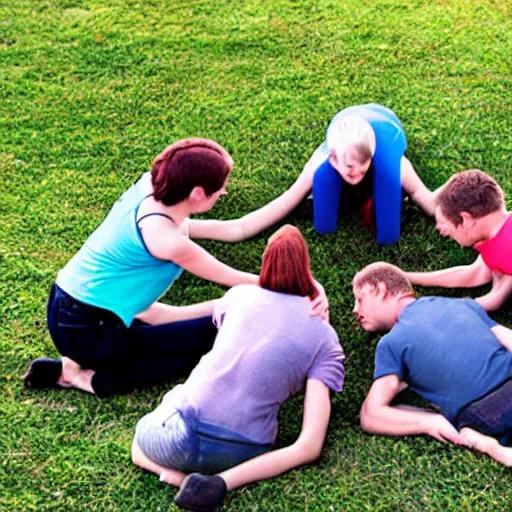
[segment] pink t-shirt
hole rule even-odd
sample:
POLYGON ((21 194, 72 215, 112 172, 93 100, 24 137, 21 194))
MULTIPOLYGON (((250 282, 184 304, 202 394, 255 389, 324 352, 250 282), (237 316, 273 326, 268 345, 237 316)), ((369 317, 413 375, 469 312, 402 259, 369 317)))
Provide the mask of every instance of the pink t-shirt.
POLYGON ((474 247, 481 255, 486 265, 494 272, 499 272, 503 274, 512 275, 512 215, 510 215, 498 233, 492 238, 475 244, 474 247))

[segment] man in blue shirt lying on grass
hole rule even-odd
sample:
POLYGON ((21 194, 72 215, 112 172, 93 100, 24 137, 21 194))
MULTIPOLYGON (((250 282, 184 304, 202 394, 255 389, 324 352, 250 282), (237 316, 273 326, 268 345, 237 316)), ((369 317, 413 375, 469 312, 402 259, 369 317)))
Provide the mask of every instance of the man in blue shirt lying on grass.
POLYGON ((379 342, 376 349, 374 381, 361 409, 361 426, 368 433, 395 436, 427 434, 443 442, 449 442, 470 447, 488 455, 503 465, 512 466, 512 331, 492 320, 478 303, 472 299, 457 299, 438 297, 415 298, 412 286, 403 271, 390 264, 379 262, 366 266, 353 279, 354 311, 362 328, 371 332, 388 332, 379 342), (434 405, 439 412, 407 405, 390 405, 396 396, 407 387, 434 405))

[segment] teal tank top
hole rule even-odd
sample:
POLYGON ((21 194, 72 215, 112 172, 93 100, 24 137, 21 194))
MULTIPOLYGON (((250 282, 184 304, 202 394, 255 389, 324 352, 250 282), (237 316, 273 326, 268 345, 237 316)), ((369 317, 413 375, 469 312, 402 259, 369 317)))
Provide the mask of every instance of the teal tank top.
MULTIPOLYGON (((56 284, 78 301, 114 312, 129 328, 136 314, 145 310, 162 296, 170 286, 181 274, 184 269, 170 261, 161 260, 152 256, 146 248, 136 221, 139 205, 151 192, 150 174, 146 173, 120 197, 102 223, 87 240, 83 246, 59 273, 56 284)), ((188 227, 188 218, 183 225, 188 227)))

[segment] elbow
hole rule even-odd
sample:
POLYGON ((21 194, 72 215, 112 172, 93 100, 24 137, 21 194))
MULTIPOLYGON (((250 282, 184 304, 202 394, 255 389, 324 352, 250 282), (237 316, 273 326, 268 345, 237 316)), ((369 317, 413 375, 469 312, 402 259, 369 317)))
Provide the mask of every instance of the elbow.
POLYGON ((322 453, 323 445, 319 445, 316 442, 316 446, 312 446, 305 452, 304 457, 304 463, 306 464, 310 464, 314 462, 320 458, 322 453))
POLYGON ((365 401, 361 407, 360 414, 360 424, 363 431, 369 434, 373 434, 376 433, 375 424, 373 420, 373 415, 371 409, 365 401))
POLYGON ((321 443, 316 443, 310 448, 309 453, 309 458, 308 463, 312 463, 319 459, 321 457, 323 449, 323 442, 321 443))
POLYGON ((314 462, 319 459, 322 453, 323 447, 323 441, 321 444, 317 441, 312 441, 308 443, 299 443, 297 447, 300 454, 300 464, 310 464, 314 462))
POLYGON ((231 221, 226 221, 231 223, 229 227, 229 231, 224 241, 231 243, 236 243, 244 240, 248 237, 245 232, 245 228, 246 216, 239 219, 231 221))

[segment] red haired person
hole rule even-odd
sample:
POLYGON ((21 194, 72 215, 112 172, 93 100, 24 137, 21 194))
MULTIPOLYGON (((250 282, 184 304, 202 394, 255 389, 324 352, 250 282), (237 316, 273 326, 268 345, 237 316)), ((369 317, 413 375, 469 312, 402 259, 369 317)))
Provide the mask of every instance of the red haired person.
MULTIPOLYGON (((157 301, 185 269, 198 276, 229 287, 245 283, 258 283, 258 276, 236 270, 221 262, 188 238, 194 235, 188 216, 209 211, 225 192, 234 160, 217 142, 198 138, 181 140, 169 146, 155 159, 151 170, 121 196, 102 223, 87 240, 80 250, 59 273, 50 293, 48 305, 48 328, 53 341, 63 359, 38 359, 32 362, 25 377, 25 385, 29 387, 73 387, 104 397, 167 382, 174 377, 188 375, 203 354, 211 349, 217 330, 211 320, 214 301, 180 308, 162 304, 157 301)), ((199 221, 193 221, 195 230, 205 221, 199 221)))
POLYGON ((232 288, 215 305, 214 320, 220 328, 212 350, 203 357, 186 382, 170 391, 156 410, 143 417, 138 423, 132 449, 132 458, 134 463, 160 476, 160 480, 181 487, 176 503, 187 510, 215 510, 222 501, 227 491, 249 483, 274 477, 297 466, 312 462, 320 456, 325 438, 331 409, 329 388, 341 392, 344 379, 344 356, 335 331, 326 321, 309 315, 309 302, 318 294, 310 271, 308 246, 297 228, 287 225, 276 232, 270 239, 264 253, 259 285, 243 285, 232 288), (277 418, 280 406, 290 397, 301 390, 306 380, 304 418, 300 436, 293 445, 274 451, 270 451, 276 439, 278 428, 277 418))

